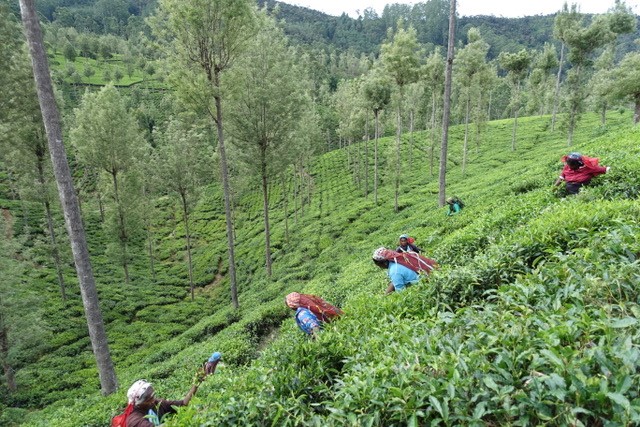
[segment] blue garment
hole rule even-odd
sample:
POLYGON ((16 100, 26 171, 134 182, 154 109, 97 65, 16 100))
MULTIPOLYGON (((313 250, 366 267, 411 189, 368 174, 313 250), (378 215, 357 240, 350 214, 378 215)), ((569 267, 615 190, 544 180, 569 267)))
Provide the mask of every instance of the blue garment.
POLYGON ((392 262, 394 261, 389 261, 389 265, 387 273, 396 291, 402 290, 408 285, 417 283, 419 279, 418 274, 412 270, 398 263, 392 262))
POLYGON ((303 307, 299 307, 296 311, 295 318, 296 322, 301 330, 310 336, 314 330, 320 328, 321 326, 320 322, 316 316, 308 309, 303 307))

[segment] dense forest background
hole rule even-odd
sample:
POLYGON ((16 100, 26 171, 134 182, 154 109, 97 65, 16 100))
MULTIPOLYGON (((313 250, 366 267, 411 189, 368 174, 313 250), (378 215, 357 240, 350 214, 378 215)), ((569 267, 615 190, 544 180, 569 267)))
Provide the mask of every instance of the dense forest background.
MULTIPOLYGON (((623 273, 596 268, 601 276, 612 274, 619 282, 618 294, 603 299, 607 303, 635 304, 631 283, 637 275, 637 149, 635 124, 640 118, 640 60, 637 19, 620 0, 605 14, 591 17, 566 4, 555 15, 520 18, 457 17, 451 114, 453 151, 443 159, 449 171, 449 194, 459 193, 476 205, 476 218, 446 220, 438 209, 438 163, 441 157, 444 73, 451 3, 443 0, 388 5, 380 16, 370 9, 354 20, 274 1, 237 1, 224 18, 235 24, 217 27, 197 19, 208 15, 203 2, 172 0, 36 0, 62 120, 67 155, 81 207, 111 352, 120 385, 119 395, 102 396, 62 210, 59 204, 17 2, 0 0, 0 83, 5 101, 0 106, 0 347, 0 425, 102 425, 121 408, 123 388, 142 376, 152 379, 162 394, 184 389, 195 367, 212 347, 223 352, 228 368, 225 379, 214 380, 231 392, 204 391, 202 405, 176 422, 197 423, 208 418, 229 425, 242 423, 242 415, 257 422, 263 414, 270 423, 345 425, 371 400, 371 424, 420 423, 451 416, 444 402, 454 401, 453 385, 468 393, 480 386, 450 373, 450 385, 432 385, 433 396, 403 412, 398 403, 429 378, 442 379, 448 363, 407 374, 404 365, 392 365, 401 383, 396 385, 382 366, 362 368, 367 347, 383 352, 374 335, 348 319, 342 331, 328 331, 320 344, 305 342, 292 330, 282 298, 289 290, 316 292, 366 318, 390 342, 409 346, 426 338, 431 348, 416 347, 418 358, 440 351, 427 335, 428 323, 449 339, 446 321, 473 324, 466 309, 480 304, 491 315, 517 306, 503 283, 542 287, 535 277, 567 278, 566 266, 589 272, 592 253, 604 253, 623 273), (444 291, 420 290, 418 296, 431 304, 428 309, 401 297, 405 312, 396 318, 393 300, 378 301, 380 308, 369 313, 366 304, 375 288, 368 259, 374 246, 394 244, 396 234, 413 231, 445 267, 435 281, 444 291), (590 149, 618 166, 620 173, 573 204, 561 202, 548 188, 547 176, 556 176, 560 154, 573 149, 590 149), (209 59, 197 46, 220 49, 219 35, 237 38, 239 49, 209 59), (376 396, 376 387, 355 386, 360 368, 363 377, 390 393, 376 396), (267 363, 285 359, 291 369, 274 376, 267 363), (595 200, 601 201, 595 216, 573 214, 595 200), (585 233, 563 230, 555 214, 585 233), (610 252, 600 244, 607 239, 618 242, 610 252), (340 265, 354 251, 362 258, 340 265), (270 386, 258 391, 252 384, 263 382, 270 386), (584 250, 577 257, 569 243, 584 250), (219 115, 224 106, 224 134, 219 115)), ((489 390, 475 409, 461 404, 458 423, 509 423, 518 417, 503 402, 517 397, 532 422, 599 422, 617 412, 621 423, 639 419, 632 364, 638 359, 612 332, 635 331, 635 308, 625 308, 600 341, 576 331, 581 351, 592 348, 598 364, 613 352, 628 351, 616 390, 590 382, 580 390, 591 400, 582 413, 547 408, 548 395, 531 393, 502 372, 478 382, 489 390)), ((559 389, 580 373, 562 367, 571 355, 552 357, 573 338, 563 331, 535 343, 563 377, 535 377, 530 366, 521 368, 560 402, 566 397, 559 389)), ((501 336, 470 341, 465 357, 484 346, 484 339, 510 340, 508 331, 501 336)), ((578 306, 598 294, 594 284, 583 296, 562 296, 578 306)), ((606 377, 617 361, 598 365, 606 377)), ((592 317, 618 312, 607 305, 592 317)), ((493 348, 482 356, 492 361, 500 351, 493 348)), ((568 323, 581 316, 567 309, 568 323)))

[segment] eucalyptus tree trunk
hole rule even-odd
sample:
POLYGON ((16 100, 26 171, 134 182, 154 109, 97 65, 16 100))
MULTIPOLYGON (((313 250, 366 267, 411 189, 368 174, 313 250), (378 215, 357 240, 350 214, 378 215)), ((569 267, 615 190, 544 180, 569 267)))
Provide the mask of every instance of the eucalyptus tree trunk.
POLYGON ((364 150, 365 151, 364 156, 364 163, 365 185, 365 199, 368 199, 369 189, 369 147, 370 139, 369 126, 370 116, 371 115, 367 114, 365 125, 365 130, 366 138, 364 150))
POLYGON ((394 184, 394 212, 398 213, 399 209, 398 201, 399 195, 401 166, 400 144, 401 142, 402 125, 401 114, 401 109, 402 95, 397 109, 397 119, 396 142, 396 151, 395 149, 396 158, 394 184))
POLYGON ((435 91, 432 94, 432 101, 431 128, 431 133, 430 156, 429 165, 430 167, 430 175, 433 176, 434 168, 434 155, 436 135, 436 96, 435 91))
POLYGON ((54 173, 58 187, 59 194, 70 239, 91 341, 98 368, 102 392, 105 396, 112 393, 117 389, 117 381, 113 364, 110 355, 107 338, 100 309, 88 248, 77 196, 74 188, 71 174, 62 140, 61 122, 56 103, 41 31, 35 9, 34 0, 20 0, 20 8, 31 58, 38 97, 46 131, 54 173))
POLYGON ((512 139, 511 150, 514 151, 516 150, 516 139, 518 122, 520 98, 520 80, 516 84, 516 91, 514 111, 514 123, 512 131, 512 139))
POLYGON ((374 111, 375 119, 375 132, 374 155, 374 202, 377 207, 378 204, 378 180, 379 182, 378 175, 378 150, 379 128, 379 110, 374 111))
POLYGON ((282 180, 283 202, 284 215, 285 233, 285 241, 288 246, 289 243, 289 234, 288 215, 289 217, 288 208, 289 182, 286 178, 286 174, 282 173, 282 180))
POLYGON ((151 231, 151 226, 147 219, 145 222, 145 226, 147 230, 148 249, 148 254, 150 262, 150 270, 152 277, 153 282, 157 281, 156 280, 156 276, 154 256, 154 248, 153 243, 154 237, 152 229, 151 231))
MULTIPOLYGON (((224 141, 223 125, 222 104, 221 96, 217 95, 214 100, 216 108, 216 123, 218 138, 218 150, 220 158, 221 173, 222 177, 225 209, 226 228, 228 248, 229 272, 231 297, 233 305, 235 309, 239 308, 237 288, 234 242, 234 233, 232 221, 231 200, 231 192, 230 188, 228 166, 224 141)), ((215 87, 220 87, 219 75, 215 73, 214 77, 215 83, 215 87)))
POLYGON ((183 191, 180 194, 183 210, 183 219, 185 230, 185 236, 187 248, 188 272, 189 277, 190 291, 192 302, 194 299, 194 292, 193 269, 191 247, 191 240, 189 224, 189 215, 188 204, 186 199, 186 195, 183 191))
POLYGON ((409 156, 409 160, 410 164, 412 164, 414 159, 413 158, 414 132, 414 111, 412 107, 409 114, 410 118, 410 135, 409 156))
POLYGON ((122 253, 122 262, 123 268, 125 275, 125 284, 130 282, 128 267, 128 255, 127 246, 128 234, 127 234, 125 218, 123 208, 120 199, 116 172, 111 172, 114 188, 114 197, 118 210, 119 232, 119 237, 122 253))
POLYGON ((561 47, 561 51, 559 63, 559 67, 556 80, 554 99, 552 117, 552 121, 551 130, 554 131, 555 129, 556 117, 558 109, 560 89, 560 85, 562 69, 564 61, 564 57, 565 45, 562 41, 561 47))
POLYGON ((463 177, 465 174, 465 170, 467 161, 468 149, 468 140, 470 112, 470 96, 468 93, 466 101, 465 122, 464 142, 463 147, 462 173, 463 177))
POLYGON ((456 0, 451 0, 450 5, 448 44, 448 48, 445 75, 445 81, 443 113, 443 125, 439 176, 439 206, 443 208, 446 198, 446 171, 447 161, 448 139, 448 132, 450 116, 451 91, 452 69, 454 57, 455 18, 456 4, 456 0))
MULTIPOLYGON (((268 179, 267 172, 266 153, 263 151, 261 158, 262 159, 260 168, 261 176, 261 185, 263 196, 263 211, 265 231, 265 263, 267 276, 271 278, 272 272, 272 262, 270 240, 269 208, 268 179)), ((263 145, 264 148, 267 145, 263 145)))

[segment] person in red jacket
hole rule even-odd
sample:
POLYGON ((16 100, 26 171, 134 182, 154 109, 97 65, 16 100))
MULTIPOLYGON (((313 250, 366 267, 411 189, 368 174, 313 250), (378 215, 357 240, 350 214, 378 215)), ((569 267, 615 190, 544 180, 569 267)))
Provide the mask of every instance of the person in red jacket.
POLYGON ((610 170, 610 167, 606 167, 598 165, 598 159, 586 157, 577 152, 573 152, 561 158, 564 163, 564 167, 560 175, 554 185, 559 185, 564 181, 566 184, 566 190, 568 194, 578 194, 582 186, 589 184, 593 177, 606 173, 610 170))

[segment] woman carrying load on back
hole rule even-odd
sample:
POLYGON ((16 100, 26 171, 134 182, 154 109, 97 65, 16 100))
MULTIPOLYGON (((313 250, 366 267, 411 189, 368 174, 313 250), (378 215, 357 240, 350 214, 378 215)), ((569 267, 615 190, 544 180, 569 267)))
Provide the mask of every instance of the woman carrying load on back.
POLYGON ((296 322, 301 330, 309 335, 315 335, 321 328, 321 324, 330 322, 336 318, 343 314, 342 310, 330 304, 319 297, 309 294, 301 294, 296 292, 292 292, 285 297, 285 301, 287 306, 296 311, 295 318, 296 322))
POLYGON ((583 185, 588 185, 593 177, 606 173, 610 171, 610 167, 605 167, 598 164, 599 158, 592 158, 573 152, 561 158, 564 163, 563 169, 560 175, 554 185, 559 186, 564 180, 567 194, 578 194, 583 185))
POLYGON ((372 259, 374 263, 379 267, 387 270, 387 274, 390 278, 390 282, 386 290, 386 294, 403 290, 407 287, 418 282, 420 278, 419 273, 429 274, 438 266, 435 261, 414 252, 406 252, 400 253, 388 249, 384 247, 380 247, 373 252, 372 259))

